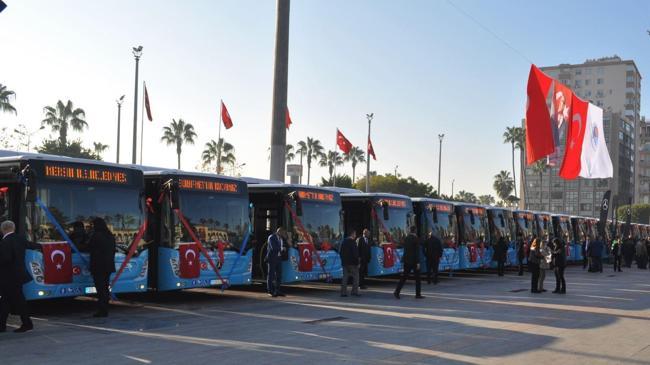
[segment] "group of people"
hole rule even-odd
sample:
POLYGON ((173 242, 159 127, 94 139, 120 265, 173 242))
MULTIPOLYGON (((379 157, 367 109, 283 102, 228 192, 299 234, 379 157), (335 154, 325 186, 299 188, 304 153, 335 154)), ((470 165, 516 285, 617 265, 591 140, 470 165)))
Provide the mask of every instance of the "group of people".
POLYGON ((550 269, 554 271, 556 282, 554 293, 561 294, 566 294, 566 289, 565 270, 567 262, 566 253, 566 243, 562 240, 558 238, 554 238, 550 243, 548 239, 533 238, 529 250, 527 259, 528 263, 528 268, 531 273, 531 293, 542 293, 547 291, 544 287, 544 283, 546 276, 546 271, 550 269))
POLYGON ((650 250, 650 240, 648 239, 634 238, 631 234, 625 239, 623 239, 616 237, 612 240, 611 251, 614 263, 614 270, 620 272, 622 267, 631 268, 634 260, 636 261, 637 267, 644 270, 648 268, 648 257, 650 250))
MULTIPOLYGON (((0 229, 2 236, 0 243, 0 332, 6 332, 8 319, 10 312, 19 315, 21 320, 21 326, 13 332, 19 333, 33 330, 33 324, 23 292, 23 285, 33 280, 25 265, 25 253, 26 249, 41 250, 41 245, 29 241, 15 232, 16 228, 14 222, 8 220, 0 223, 0 229)), ((116 245, 114 237, 103 218, 95 218, 92 222, 92 229, 89 234, 86 234, 83 226, 75 223, 71 228, 70 236, 74 243, 83 247, 90 254, 89 269, 92 275, 98 296, 98 309, 94 317, 108 317, 110 293, 109 284, 110 276, 115 270, 115 257, 116 245), (79 237, 85 237, 81 241, 79 237)))

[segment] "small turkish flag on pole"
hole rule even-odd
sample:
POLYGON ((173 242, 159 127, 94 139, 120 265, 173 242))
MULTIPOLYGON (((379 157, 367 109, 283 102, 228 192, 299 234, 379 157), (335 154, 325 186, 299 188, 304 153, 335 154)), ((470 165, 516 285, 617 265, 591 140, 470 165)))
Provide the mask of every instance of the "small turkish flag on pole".
POLYGON ((145 83, 144 89, 145 103, 146 114, 147 112, 147 117, 150 122, 153 120, 152 117, 152 113, 151 111, 147 88, 145 83))
POLYGON ((287 130, 289 130, 292 123, 292 122, 288 108, 286 110, 285 121, 285 125, 287 130))
POLYGON ((337 144, 340 149, 346 154, 348 154, 353 146, 351 142, 337 129, 337 144))
POLYGON ((372 156, 373 158, 373 160, 377 160, 376 157, 372 143, 370 139, 371 138, 368 138, 367 153, 368 157, 372 156))
POLYGON ((222 100, 221 103, 221 118, 224 126, 227 130, 233 126, 233 123, 228 111, 222 100))
POLYGON ((63 284, 72 282, 72 255, 70 245, 66 242, 53 242, 49 243, 41 244, 43 251, 44 273, 44 280, 45 284, 63 284))

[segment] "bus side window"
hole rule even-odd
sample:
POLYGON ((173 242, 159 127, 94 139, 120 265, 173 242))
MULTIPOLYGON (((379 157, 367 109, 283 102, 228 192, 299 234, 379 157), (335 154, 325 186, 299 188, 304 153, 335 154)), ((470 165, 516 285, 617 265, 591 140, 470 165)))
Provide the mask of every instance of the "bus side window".
POLYGON ((527 217, 524 217, 524 225, 527 229, 529 227, 529 223, 527 217))
POLYGON ((434 223, 438 223, 437 207, 433 207, 431 210, 431 212, 433 220, 434 223))
POLYGON ((473 226, 475 223, 475 218, 474 214, 472 210, 468 210, 469 215, 470 217, 470 221, 473 226))
POLYGON ((505 221, 503 215, 504 214, 499 214, 500 223, 501 227, 505 228, 505 221))

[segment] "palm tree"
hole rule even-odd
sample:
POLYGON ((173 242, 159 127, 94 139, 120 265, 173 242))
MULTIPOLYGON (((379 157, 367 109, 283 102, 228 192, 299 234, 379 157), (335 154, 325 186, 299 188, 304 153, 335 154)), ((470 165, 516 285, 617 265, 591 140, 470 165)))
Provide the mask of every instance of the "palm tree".
POLYGON ((286 162, 291 162, 296 157, 296 153, 294 151, 294 146, 291 144, 286 144, 285 151, 285 158, 286 162))
MULTIPOLYGON (((543 203, 542 202, 542 181, 544 172, 547 170, 548 166, 545 159, 540 159, 542 160, 539 160, 533 164, 532 168, 534 172, 539 174, 539 187, 540 195, 539 197, 540 201, 539 210, 542 210, 543 203)), ((550 190, 549 193, 550 195, 550 190)))
POLYGON ((335 167, 342 166, 344 162, 342 157, 338 151, 333 151, 329 150, 326 155, 325 153, 321 158, 319 165, 322 167, 328 167, 329 177, 331 182, 335 167))
POLYGON ((482 195, 478 197, 479 203, 483 205, 494 205, 496 201, 494 197, 490 195, 482 195))
POLYGON ((59 140, 61 147, 66 147, 68 144, 67 140, 68 128, 70 127, 75 131, 80 132, 89 126, 85 120, 85 113, 83 109, 74 107, 72 102, 69 99, 65 105, 60 99, 55 106, 48 106, 44 107, 45 119, 42 121, 43 125, 48 125, 53 132, 59 132, 59 140))
POLYGON ((307 144, 303 141, 299 141, 297 144, 297 148, 295 151, 295 153, 300 155, 300 162, 301 170, 300 183, 302 183, 303 160, 303 157, 307 154, 308 150, 307 144))
POLYGON ((101 158, 102 153, 106 151, 109 146, 100 142, 93 142, 94 153, 96 154, 98 158, 101 158))
POLYGON ((15 98, 15 92, 7 89, 5 85, 0 84, 0 111, 4 112, 18 114, 15 108, 10 102, 10 98, 15 98))
POLYGON ((459 191, 455 197, 455 200, 470 203, 478 203, 478 200, 474 193, 468 192, 462 190, 460 191, 459 191))
POLYGON ((513 177, 514 195, 517 196, 516 184, 515 173, 516 175, 515 168, 515 145, 518 140, 519 132, 517 126, 507 127, 503 135, 504 143, 510 143, 512 151, 512 171, 513 177))
POLYGON ((324 148, 319 140, 309 137, 308 136, 306 142, 299 142, 298 144, 301 150, 304 144, 306 147, 306 155, 308 171, 307 180, 307 185, 311 184, 310 183, 310 172, 312 159, 317 160, 324 156, 324 148))
POLYGON ((205 148, 201 156, 204 166, 208 166, 213 162, 217 162, 216 172, 220 175, 223 171, 222 165, 229 165, 233 166, 236 162, 236 158, 234 154, 234 146, 223 139, 225 138, 220 138, 218 142, 212 140, 206 143, 205 148))
POLYGON ((494 176, 494 180, 493 187, 498 196, 501 200, 506 201, 513 191, 514 186, 514 182, 510 175, 509 171, 502 170, 498 174, 494 176))
POLYGON ((197 135, 192 124, 188 123, 179 118, 178 121, 173 119, 169 126, 163 127, 163 136, 161 137, 161 141, 165 142, 169 145, 176 145, 177 161, 178 170, 181 168, 181 161, 180 163, 183 143, 194 144, 194 139, 197 135))
POLYGON ((360 148, 355 146, 350 149, 349 153, 345 155, 344 160, 346 162, 351 162, 352 168, 352 181, 354 184, 355 178, 355 169, 357 164, 366 162, 365 156, 365 152, 360 148))

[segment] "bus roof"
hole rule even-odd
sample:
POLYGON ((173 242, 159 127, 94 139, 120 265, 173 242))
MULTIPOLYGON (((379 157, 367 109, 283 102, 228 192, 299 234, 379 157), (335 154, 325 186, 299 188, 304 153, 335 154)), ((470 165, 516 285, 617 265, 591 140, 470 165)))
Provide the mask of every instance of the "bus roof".
POLYGON ((405 195, 389 193, 348 193, 344 194, 341 194, 341 197, 350 198, 387 198, 402 199, 411 200, 411 198, 405 195))
POLYGON ((140 166, 140 169, 143 170, 145 176, 159 176, 170 175, 181 176, 196 177, 209 178, 223 180, 229 180, 235 182, 243 182, 243 180, 239 178, 209 173, 185 171, 176 169, 169 169, 153 167, 145 166, 140 166))
POLYGON ((284 182, 280 181, 264 179, 252 177, 240 177, 240 179, 244 181, 248 184, 250 185, 257 184, 284 184, 284 182))
POLYGON ((363 193, 363 191, 356 189, 352 188, 336 187, 323 187, 326 188, 326 189, 335 191, 341 194, 346 194, 363 193))
MULTIPOLYGON (((249 189, 285 189, 289 190, 296 189, 305 189, 327 191, 331 190, 324 187, 310 185, 298 184, 273 183, 255 183, 253 184, 249 183, 249 189)), ((338 192, 332 191, 333 194, 338 192)), ((242 180, 246 181, 245 179, 242 180)))
POLYGON ((412 202, 417 203, 430 203, 443 204, 454 205, 454 203, 452 202, 440 199, 429 198, 423 197, 418 197, 414 198, 411 198, 412 202))
POLYGON ((14 151, 4 150, 0 150, 0 162, 22 161, 35 160, 49 161, 73 163, 98 165, 112 167, 116 167, 134 169, 140 169, 140 166, 129 164, 120 164, 96 160, 55 155, 36 153, 14 151))

